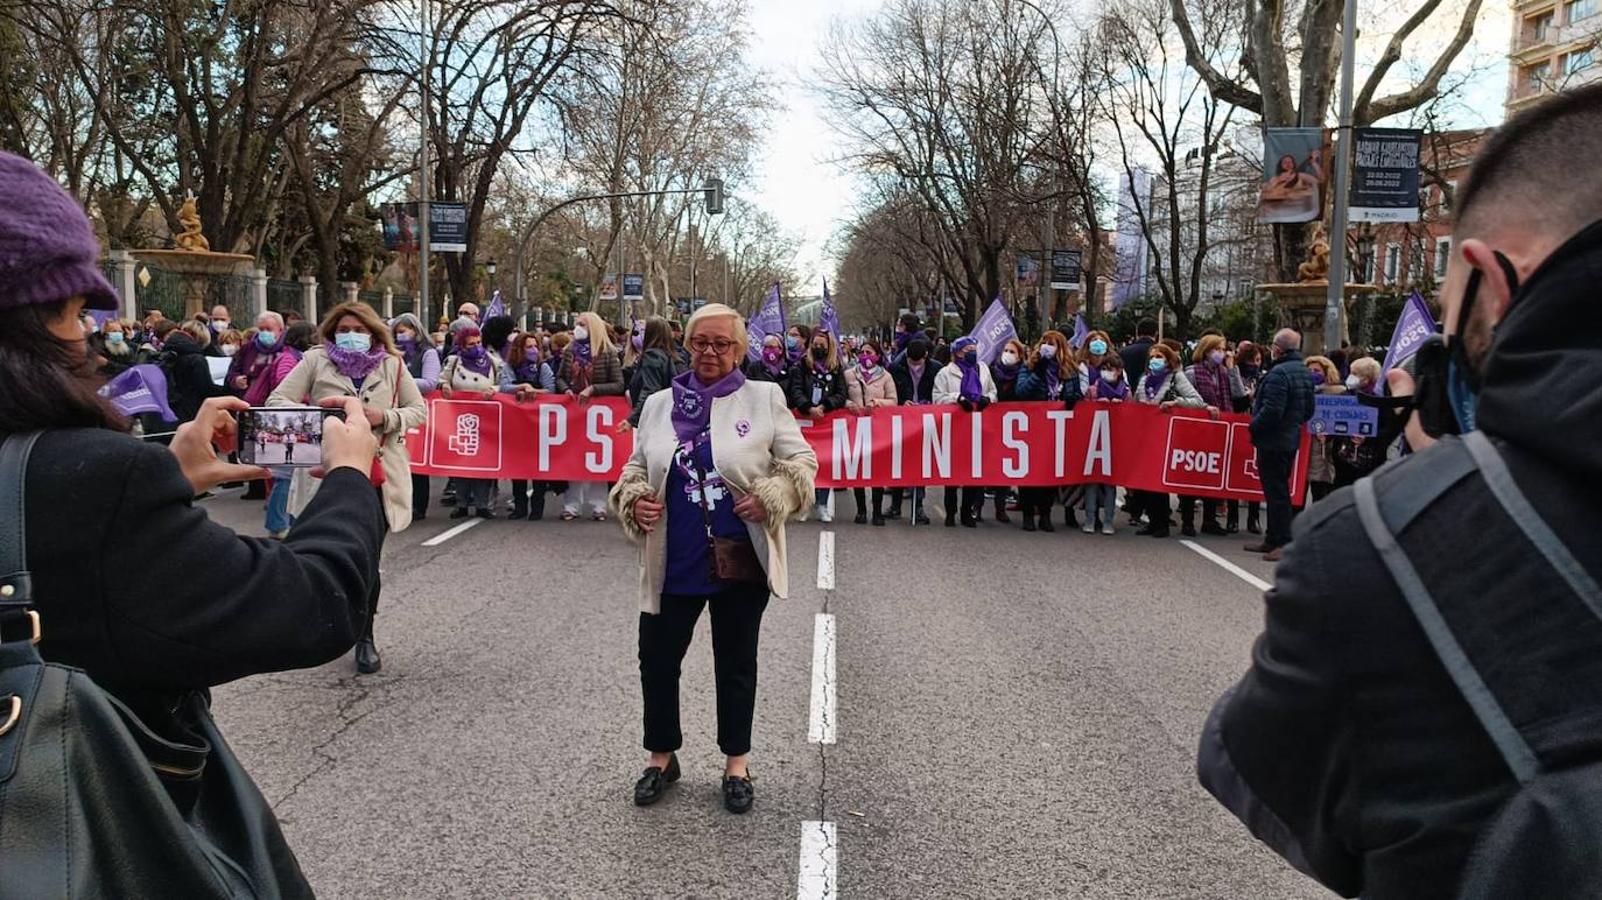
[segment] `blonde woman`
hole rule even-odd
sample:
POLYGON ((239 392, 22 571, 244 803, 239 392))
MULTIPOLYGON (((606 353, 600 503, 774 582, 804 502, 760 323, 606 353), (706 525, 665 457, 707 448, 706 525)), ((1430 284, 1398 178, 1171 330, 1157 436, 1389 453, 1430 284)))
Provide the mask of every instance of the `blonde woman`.
POLYGON ((635 435, 634 450, 610 496, 610 506, 629 538, 641 544, 639 650, 648 767, 633 789, 636 805, 654 804, 681 773, 676 751, 682 744, 678 704, 680 667, 703 608, 710 609, 716 687, 719 747, 726 757, 722 802, 731 813, 748 812, 754 799, 748 767, 757 678, 757 650, 762 616, 770 596, 788 594, 785 522, 803 513, 812 494, 817 462, 776 384, 746 379, 739 366, 749 343, 743 318, 727 305, 711 303, 692 314, 686 329, 693 367, 645 401, 635 435))
MULTIPOLYGON (((1312 502, 1320 501, 1335 489, 1336 473, 1335 456, 1338 442, 1334 436, 1318 434, 1311 440, 1307 480, 1312 502)), ((1314 384, 1316 395, 1336 395, 1348 393, 1335 363, 1326 356, 1314 355, 1306 358, 1305 362, 1314 384)))
MULTIPOLYGON (((338 305, 328 312, 318 329, 322 343, 305 351, 299 362, 268 396, 268 406, 342 406, 347 398, 360 399, 367 421, 379 442, 378 463, 369 476, 383 475, 378 489, 389 532, 400 532, 410 525, 412 514, 412 482, 404 436, 407 430, 422 425, 426 415, 424 401, 389 330, 373 309, 365 304, 354 302, 338 305)), ((381 659, 374 640, 374 621, 381 585, 375 556, 366 606, 366 625, 355 649, 357 672, 368 675, 381 669, 381 659)), ((289 513, 298 517, 311 501, 321 483, 304 469, 294 470, 288 503, 289 513)))
MULTIPOLYGON (((596 396, 622 396, 626 389, 619 355, 610 338, 610 331, 604 320, 593 311, 580 314, 573 330, 571 343, 562 352, 555 378, 556 390, 585 403, 596 396)), ((589 504, 593 518, 598 521, 605 520, 606 482, 570 482, 564 498, 563 521, 570 521, 578 518, 584 505, 589 504)))

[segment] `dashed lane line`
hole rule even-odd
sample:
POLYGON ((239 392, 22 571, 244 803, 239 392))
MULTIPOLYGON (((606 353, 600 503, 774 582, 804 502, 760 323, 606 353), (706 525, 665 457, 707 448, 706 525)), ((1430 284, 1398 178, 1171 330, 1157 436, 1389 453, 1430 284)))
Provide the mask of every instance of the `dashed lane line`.
POLYGON ((823 900, 836 897, 836 824, 828 821, 803 821, 798 870, 797 900, 823 900))
POLYGON ((427 547, 432 547, 440 545, 481 524, 485 520, 478 518, 472 518, 435 536, 424 541, 420 546, 427 547))
POLYGON ((1191 540, 1182 539, 1180 543, 1261 591, 1266 591, 1271 587, 1270 583, 1261 579, 1227 559, 1191 540))
POLYGON ((808 738, 811 743, 835 744, 836 704, 835 673, 835 615, 819 612, 815 617, 814 643, 811 678, 810 712, 808 738))
POLYGON ((835 533, 831 530, 820 531, 817 573, 817 588, 821 590, 833 590, 835 585, 835 533))

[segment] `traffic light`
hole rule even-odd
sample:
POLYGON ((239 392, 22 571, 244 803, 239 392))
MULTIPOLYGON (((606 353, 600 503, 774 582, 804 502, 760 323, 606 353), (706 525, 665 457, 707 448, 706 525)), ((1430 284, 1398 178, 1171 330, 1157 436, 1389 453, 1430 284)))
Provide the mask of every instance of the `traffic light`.
POLYGON ((703 191, 706 208, 706 212, 710 215, 721 215, 724 211, 724 182, 718 178, 708 178, 704 185, 703 191))

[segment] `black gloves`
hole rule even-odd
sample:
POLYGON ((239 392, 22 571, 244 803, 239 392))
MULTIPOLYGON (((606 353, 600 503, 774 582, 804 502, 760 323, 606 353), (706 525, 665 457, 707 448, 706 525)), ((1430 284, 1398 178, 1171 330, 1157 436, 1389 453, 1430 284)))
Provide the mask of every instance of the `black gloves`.
POLYGON ((974 402, 966 397, 959 397, 957 403, 964 411, 970 413, 974 411, 974 402))
POLYGON ((989 398, 983 396, 974 401, 974 404, 978 410, 982 411, 989 406, 991 402, 989 398))

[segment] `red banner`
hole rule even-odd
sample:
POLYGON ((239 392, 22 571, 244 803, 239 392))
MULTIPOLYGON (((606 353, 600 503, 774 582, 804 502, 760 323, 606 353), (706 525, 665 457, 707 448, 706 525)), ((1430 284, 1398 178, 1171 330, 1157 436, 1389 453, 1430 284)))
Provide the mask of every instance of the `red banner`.
MULTIPOLYGON (((998 403, 971 415, 954 406, 905 406, 875 409, 869 414, 834 413, 820 420, 798 420, 819 458, 819 487, 966 485, 1041 486, 1099 482, 1161 492, 1261 501, 1262 497, 1246 416, 1229 414, 1215 421, 1196 411, 1164 412, 1146 405, 1081 402, 1072 411, 1040 403, 998 403)), ((493 399, 448 399, 431 394, 427 423, 406 435, 414 471, 432 476, 573 481, 614 481, 632 450, 632 434, 618 431, 628 414, 628 404, 614 397, 582 404, 565 397, 542 397, 522 404, 500 396, 493 399)), ((1308 438, 1304 433, 1294 470, 1293 498, 1305 490, 1308 438)))

